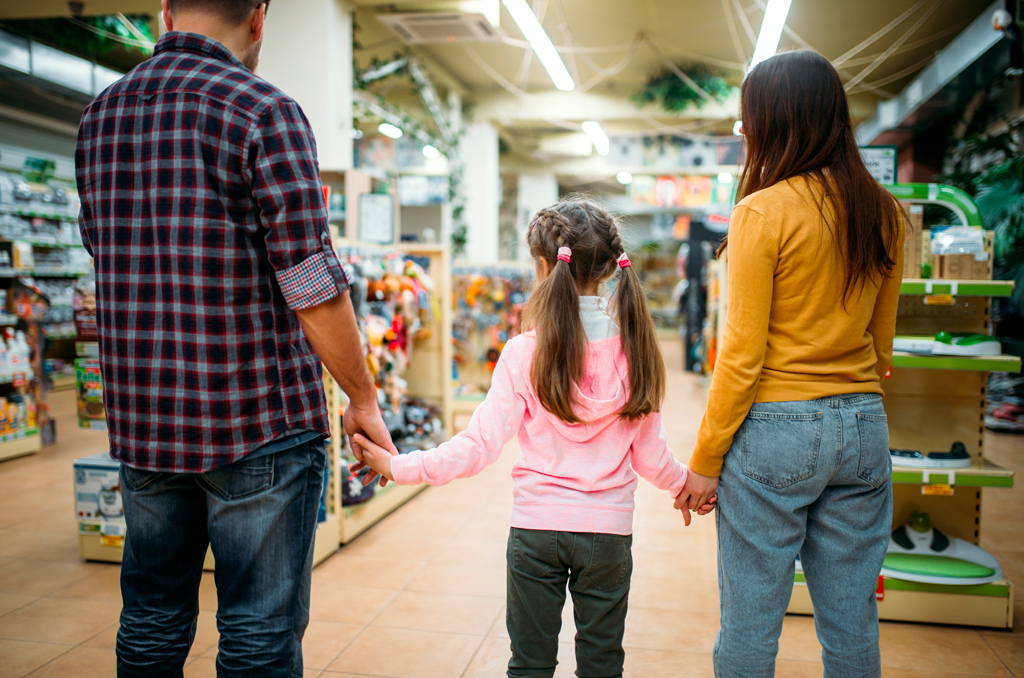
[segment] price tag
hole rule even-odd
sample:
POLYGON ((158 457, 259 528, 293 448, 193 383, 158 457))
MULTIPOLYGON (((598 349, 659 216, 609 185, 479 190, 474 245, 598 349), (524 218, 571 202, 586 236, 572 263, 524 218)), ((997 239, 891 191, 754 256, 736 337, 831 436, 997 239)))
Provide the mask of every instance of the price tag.
POLYGON ((938 484, 936 485, 922 485, 922 494, 932 496, 954 496, 954 487, 949 484, 938 484))
POLYGON ((880 601, 884 600, 884 595, 885 591, 884 584, 884 576, 879 575, 876 590, 876 600, 880 601))
POLYGON ((26 383, 25 373, 17 373, 13 375, 13 385, 16 387, 20 387, 25 385, 26 383))
POLYGON ((949 306, 955 305, 956 299, 952 294, 944 294, 942 295, 930 295, 924 297, 924 305, 949 306))
POLYGON ((104 546, 123 547, 124 540, 124 536, 110 535, 101 535, 101 544, 104 546))

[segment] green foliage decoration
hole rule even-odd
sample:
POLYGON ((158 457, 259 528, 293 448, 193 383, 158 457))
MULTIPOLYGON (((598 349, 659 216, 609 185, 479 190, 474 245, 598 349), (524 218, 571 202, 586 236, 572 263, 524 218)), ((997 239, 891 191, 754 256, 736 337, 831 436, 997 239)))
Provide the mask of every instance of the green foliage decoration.
MULTIPOLYGON (((642 89, 631 95, 630 99, 638 107, 642 107, 658 102, 664 111, 671 113, 679 113, 691 107, 701 108, 707 103, 706 99, 670 69, 666 68, 649 78, 642 89)), ((715 100, 721 103, 735 90, 723 78, 701 64, 683 71, 688 77, 715 100)))

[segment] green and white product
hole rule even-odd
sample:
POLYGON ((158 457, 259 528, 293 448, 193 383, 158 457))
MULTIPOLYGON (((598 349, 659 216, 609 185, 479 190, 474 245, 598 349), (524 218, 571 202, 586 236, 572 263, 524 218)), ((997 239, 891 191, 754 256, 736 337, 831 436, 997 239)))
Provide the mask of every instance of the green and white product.
POLYGON ((894 466, 921 468, 963 468, 971 466, 972 460, 963 443, 958 441, 953 444, 950 451, 944 452, 934 452, 924 455, 919 451, 890 449, 891 461, 894 466))
POLYGON ((943 331, 936 335, 932 349, 932 353, 938 355, 973 356, 993 356, 1001 354, 1001 343, 992 336, 975 334, 951 334, 943 331))
POLYGON ((986 551, 961 539, 949 537, 930 525, 928 513, 914 512, 908 523, 897 528, 892 532, 881 572, 885 577, 932 584, 957 585, 974 585, 991 583, 1003 577, 1002 567, 994 557, 986 551))
POLYGON ((934 346, 936 342, 933 338, 925 336, 895 336, 893 344, 893 350, 904 352, 924 354, 932 354, 934 346))

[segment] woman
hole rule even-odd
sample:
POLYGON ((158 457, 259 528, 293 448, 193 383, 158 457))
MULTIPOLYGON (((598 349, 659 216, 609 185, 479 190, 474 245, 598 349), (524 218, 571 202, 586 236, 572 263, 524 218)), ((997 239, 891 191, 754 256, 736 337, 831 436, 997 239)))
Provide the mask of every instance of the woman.
POLYGON ((859 156, 842 81, 828 60, 810 50, 777 55, 753 67, 741 89, 741 114, 748 147, 740 202, 733 211, 725 250, 729 265, 728 314, 707 408, 690 463, 691 477, 676 507, 689 497, 689 508, 702 505, 717 490, 721 623, 714 653, 717 678, 773 676, 783 618, 792 593, 795 562, 799 554, 810 593, 827 677, 880 675, 875 589, 891 526, 892 500, 887 428, 880 383, 889 368, 901 276, 905 224, 897 203, 870 175, 859 156))

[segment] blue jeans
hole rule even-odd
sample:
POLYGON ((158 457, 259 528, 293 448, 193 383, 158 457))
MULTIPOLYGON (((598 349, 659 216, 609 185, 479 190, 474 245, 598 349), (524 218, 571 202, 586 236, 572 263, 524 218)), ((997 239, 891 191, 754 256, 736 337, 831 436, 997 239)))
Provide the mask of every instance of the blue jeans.
POLYGON ((326 458, 322 437, 275 453, 250 458, 201 474, 158 473, 121 466, 121 485, 127 529, 121 574, 123 604, 116 648, 118 677, 180 677, 196 631, 199 585, 208 544, 216 558, 215 579, 218 596, 217 624, 220 634, 217 673, 219 678, 239 676, 302 677, 301 642, 308 620, 313 544, 326 458))
POLYGON ((717 522, 721 626, 714 648, 715 678, 769 678, 773 675, 784 614, 793 591, 796 556, 800 556, 814 610, 815 627, 821 644, 825 678, 877 677, 881 674, 875 589, 885 553, 892 519, 891 463, 888 451, 888 429, 880 395, 856 394, 805 401, 754 404, 725 457, 718 493, 717 522))

